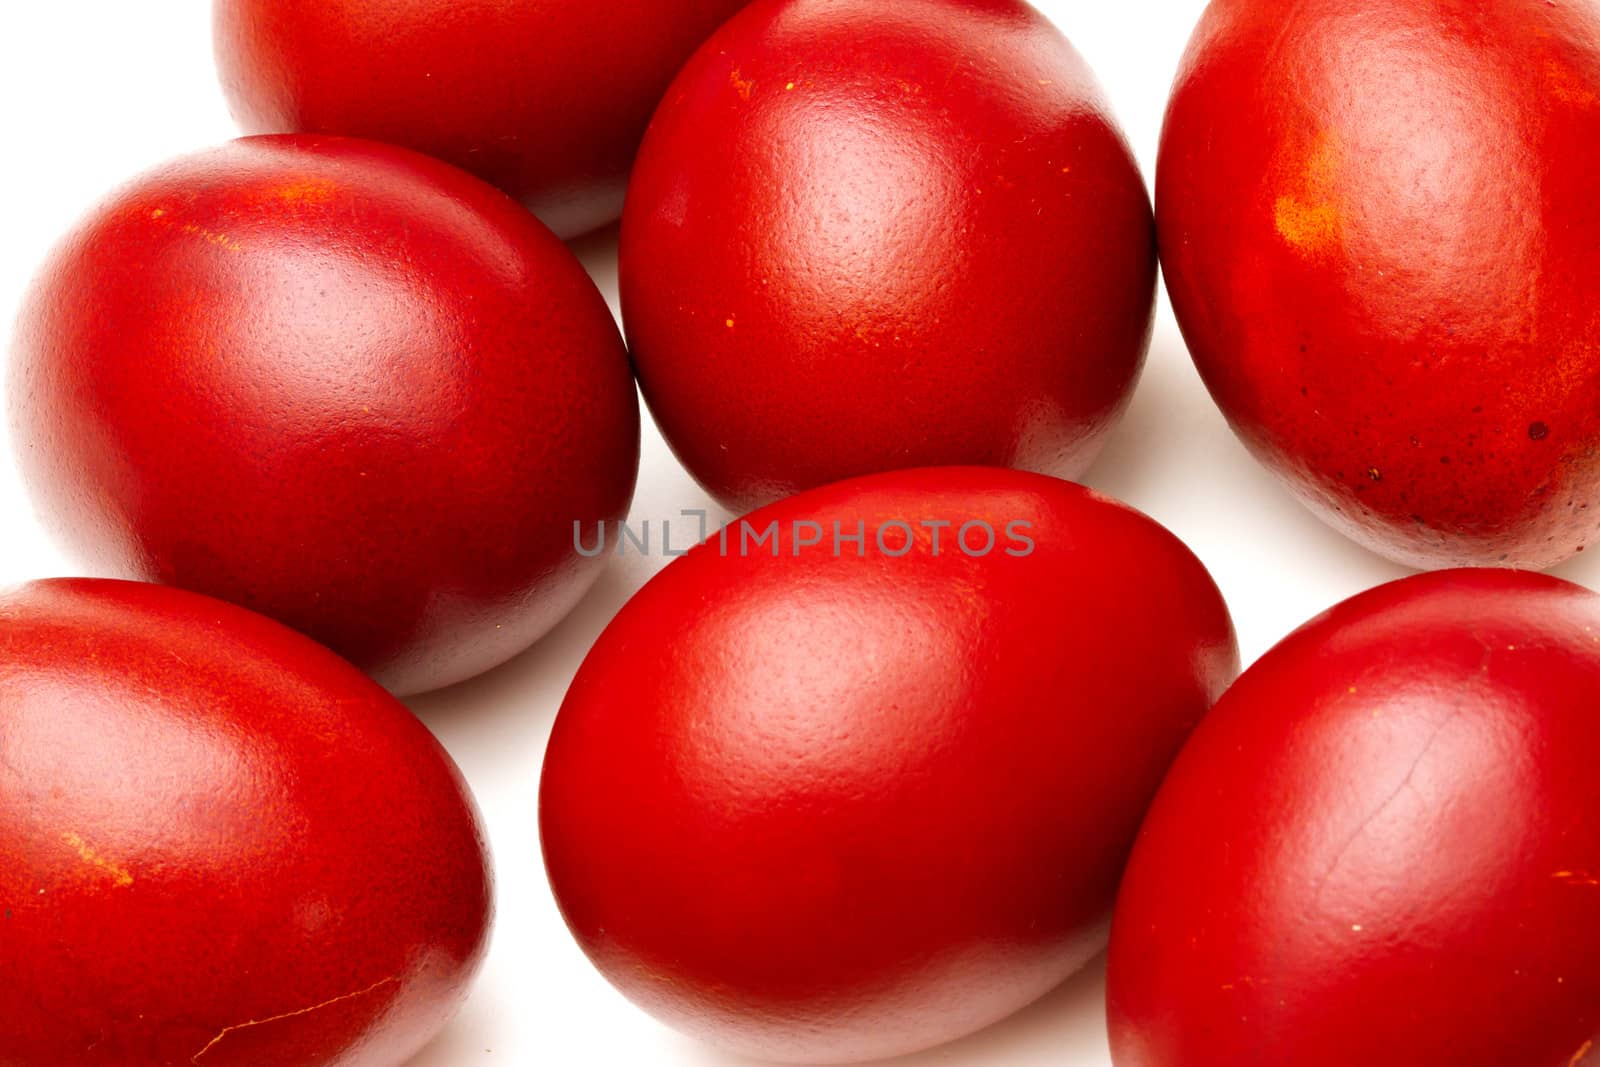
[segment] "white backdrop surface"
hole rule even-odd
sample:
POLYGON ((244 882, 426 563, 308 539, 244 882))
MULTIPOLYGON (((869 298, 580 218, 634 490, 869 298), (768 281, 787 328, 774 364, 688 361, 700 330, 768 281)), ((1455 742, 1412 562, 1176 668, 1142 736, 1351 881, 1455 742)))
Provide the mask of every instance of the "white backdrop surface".
MULTIPOLYGON (((500 905, 493 950, 476 991, 460 1017, 413 1067, 621 1064, 667 1067, 729 1067, 743 1063, 676 1036, 630 1006, 593 971, 568 936, 550 896, 538 851, 535 810, 540 759, 559 700, 589 645, 619 606, 665 560, 635 555, 616 561, 590 597, 553 635, 510 664, 473 682, 411 702, 461 764, 485 813, 497 863, 500 905)), ((7 161, 0 174, 0 323, 9 332, 18 296, 46 251, 74 220, 112 186, 165 158, 224 140, 234 133, 212 71, 208 0, 53 0, 0 5, 0 93, 7 161)), ((1296 625, 1344 597, 1404 572, 1346 542, 1305 513, 1249 459, 1211 403, 1189 361, 1163 293, 1150 361, 1130 412, 1087 482, 1146 511, 1181 536, 1209 566, 1231 604, 1247 663, 1296 625)), ((1149 178, 1169 82, 1203 0, 1096 3, 1046 0, 1041 4, 1095 68, 1149 178)), ((980 1035, 896 1063, 982 1067, 1107 1067, 1102 966, 1098 963, 1034 1006, 980 1035)), ((0 462, 0 582, 77 572, 37 530, 8 458, 0 462)), ((648 426, 635 518, 660 520, 708 503, 648 426)), ((615 239, 603 236, 581 244, 582 257, 615 307, 615 239)), ((1592 586, 1600 574, 1600 552, 1561 571, 1592 586)))

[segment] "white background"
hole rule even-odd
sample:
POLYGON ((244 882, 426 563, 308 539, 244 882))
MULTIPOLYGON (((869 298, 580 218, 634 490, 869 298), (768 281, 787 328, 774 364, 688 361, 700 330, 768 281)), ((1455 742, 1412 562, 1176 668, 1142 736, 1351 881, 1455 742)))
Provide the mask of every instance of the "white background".
MULTIPOLYGON (((602 1064, 725 1067, 743 1063, 682 1039, 631 1007, 592 970, 569 938, 549 895, 538 853, 535 811, 539 762, 560 697, 587 648, 620 604, 661 564, 634 555, 616 563, 588 600, 550 637, 511 664, 469 684, 411 702, 461 764, 485 812, 497 860, 500 902, 496 939, 481 981, 464 1013, 413 1066, 602 1064)), ((110 187, 165 158, 224 140, 234 132, 214 79, 207 0, 7 0, 0 15, 0 90, 6 163, 0 170, 0 322, 8 331, 20 291, 53 241, 110 187)), ((1286 496, 1237 445, 1194 373, 1163 295, 1149 366, 1127 417, 1088 482, 1137 506, 1178 533, 1208 565, 1231 603, 1247 663, 1291 628, 1344 597, 1402 572, 1326 530, 1286 496)), ((1202 0, 1097 3, 1047 0, 1039 5, 1057 21, 1097 72, 1149 178, 1168 87, 1202 0)), ((989 1032, 897 1063, 1072 1067, 1106 1067, 1102 965, 1096 964, 1060 990, 989 1032)), ((0 463, 0 582, 74 572, 34 524, 8 459, 0 463)), ((648 427, 635 517, 659 520, 708 503, 648 427)), ((615 306, 614 237, 587 240, 579 251, 615 306)), ((1564 569, 1570 578, 1600 578, 1600 552, 1564 569)))

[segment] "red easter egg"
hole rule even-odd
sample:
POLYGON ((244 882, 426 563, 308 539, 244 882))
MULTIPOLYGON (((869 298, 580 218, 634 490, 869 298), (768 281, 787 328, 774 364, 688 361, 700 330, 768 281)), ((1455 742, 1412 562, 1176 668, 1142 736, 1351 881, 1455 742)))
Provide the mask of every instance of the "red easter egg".
POLYGON ((1142 831, 1118 901, 1110 956, 1109 1001, 1113 1058, 1118 1067, 1347 1067, 1364 1064, 1418 1067, 1578 1067, 1600 1062, 1600 819, 1600 713, 1600 598, 1579 586, 1526 572, 1463 569, 1413 577, 1359 595, 1307 624, 1251 667, 1208 716, 1172 769, 1142 831))
POLYGON ((328 651, 271 620, 173 587, 99 580, 56 580, 23 586, 0 595, 0 903, 0 1061, 14 1067, 313 1067, 399 1067, 427 1044, 459 1007, 484 952, 491 912, 489 860, 472 801, 453 763, 424 727, 387 693, 328 651))
POLYGON ((638 464, 638 406, 622 342, 602 298, 567 248, 506 196, 454 168, 397 148, 339 138, 251 138, 178 160, 133 181, 96 210, 52 256, 24 305, 13 348, 9 402, 21 466, 44 521, 94 572, 175 584, 257 609, 321 640, 402 694, 450 684, 499 664, 543 634, 577 602, 604 564, 575 550, 573 523, 618 519, 627 512, 638 464))
POLYGON ((1144 357, 1152 322, 1155 262, 1150 206, 1141 176, 1086 64, 1047 19, 1019 0, 763 0, 729 21, 679 75, 652 123, 630 188, 621 241, 621 291, 626 328, 645 396, 668 442, 695 479, 737 512, 843 477, 922 465, 991 463, 1074 477, 1087 469, 1128 399, 1144 357))
POLYGON ((925 1048, 979 1029, 1037 999, 1100 951, 1118 877, 1146 806, 1183 739, 1238 670, 1229 613, 1204 567, 1174 536, 1141 514, 1068 482, 994 467, 898 471, 835 484, 765 508, 671 564, 621 611, 590 652, 561 707, 545 761, 539 806, 544 855, 557 900, 579 944, 608 979, 644 1009, 685 1032, 758 1058, 819 1063, 864 1060, 925 1048))
POLYGON ((1592 4, 1529 0, 1216 0, 1207 7, 1176 80, 1163 136, 1157 182, 1157 212, 1164 271, 1180 326, 1211 393, 1247 447, 1325 521, 1383 556, 1417 567, 1489 564, 1545 568, 1592 544, 1600 521, 1600 407, 1592 399, 1600 368, 1600 278, 1590 265, 1600 237, 1600 152, 1600 10, 1592 4))
POLYGON ((614 220, 620 212, 629 169, 652 112, 676 71, 702 41, 746 0, 472 0, 214 0, 215 45, 221 80, 235 115, 247 133, 311 132, 366 137, 421 150, 475 173, 523 201, 559 234, 573 236, 614 220))

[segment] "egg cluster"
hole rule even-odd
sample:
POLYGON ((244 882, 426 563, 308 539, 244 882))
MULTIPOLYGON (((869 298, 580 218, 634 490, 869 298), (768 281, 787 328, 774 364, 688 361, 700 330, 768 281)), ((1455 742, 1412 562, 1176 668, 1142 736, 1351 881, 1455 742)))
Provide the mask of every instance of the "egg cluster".
POLYGON ((572 680, 543 759, 537 820, 517 847, 541 851, 556 905, 588 959, 630 1000, 673 1027, 736 1053, 779 1062, 854 1063, 939 1046, 1016 1013, 1109 947, 1107 1019, 1117 1067, 1585 1067, 1600 1052, 1600 597, 1541 572, 1586 549, 1600 519, 1600 9, 1582 0, 1211 0, 1177 73, 1153 198, 1087 64, 1025 0, 215 0, 217 64, 244 138, 173 161, 120 187, 57 246, 26 296, 11 344, 7 397, 16 459, 43 523, 94 577, 43 580, 0 594, 0 1056, 7 1067, 399 1067, 436 1037, 468 995, 488 945, 495 896, 486 839, 467 782, 399 699, 477 677, 524 651, 573 611, 617 551, 650 551, 650 528, 631 525, 644 401, 673 454, 728 515, 691 542, 613 618, 572 680), (1197 370, 1244 445, 1319 516, 1369 549, 1425 572, 1368 590, 1308 622, 1245 671, 1224 596, 1194 552, 1147 516, 1079 485, 1134 392, 1151 335, 1159 264, 1197 370), (622 328, 564 240, 618 221, 622 328))

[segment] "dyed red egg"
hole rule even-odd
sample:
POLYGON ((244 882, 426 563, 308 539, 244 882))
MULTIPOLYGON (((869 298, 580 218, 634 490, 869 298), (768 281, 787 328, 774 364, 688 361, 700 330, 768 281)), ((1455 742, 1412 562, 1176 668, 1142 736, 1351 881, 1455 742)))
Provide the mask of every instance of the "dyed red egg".
POLYGON ((1593 5, 1542 0, 1305 0, 1217 0, 1207 8, 1177 78, 1163 136, 1156 190, 1163 267, 1178 319, 1206 384, 1244 443, 1323 519, 1388 558, 1419 567, 1494 563, 1543 569, 1584 549, 1600 525, 1600 415, 1591 386, 1600 376, 1600 278, 1590 267, 1600 228, 1594 193, 1600 181, 1600 12, 1593 5))
POLYGON ((421 150, 475 173, 520 198, 562 236, 576 235, 613 220, 620 213, 628 171, 651 114, 673 75, 699 44, 746 0, 592 0, 582 3, 547 0, 402 0, 214 0, 214 31, 220 76, 235 116, 247 133, 325 133, 366 137, 421 150))
POLYGON ((1404 579, 1355 597, 1301 628, 1249 669, 1202 724, 1160 790, 1126 876, 1113 924, 1109 985, 1112 1046, 1116 1067, 1237 1067, 1248 1064, 1342 1067, 1361 1063, 1437 1067, 1574 1067, 1600 1062, 1600 819, 1600 713, 1600 598, 1579 586, 1524 572, 1464 569, 1404 579))
POLYGON ((0 984, 0 1060, 13 1067, 244 1067, 252 1064, 400 1067, 437 1033, 462 1001, 484 951, 492 906, 488 858, 473 803, 454 765, 424 727, 388 694, 331 653, 275 622, 220 602, 169 587, 99 580, 56 580, 15 588, 0 596, 0 984))
POLYGON ((1238 670, 1229 613, 1204 567, 1173 535, 1140 514, 1069 482, 991 467, 892 472, 828 486, 763 509, 671 564, 625 607, 594 646, 561 706, 545 761, 539 806, 544 855, 558 903, 581 948, 621 991, 665 1022, 706 1040, 760 1058, 805 1062, 859 1061, 925 1048, 979 1029, 1040 997, 1099 951, 1120 871, 1146 806, 1183 739, 1238 670))
POLYGON ((1152 321, 1155 262, 1150 206, 1142 179, 1086 64, 1043 16, 1019 0, 764 0, 729 21, 680 74, 651 124, 630 189, 621 242, 621 293, 628 338, 647 400, 670 445, 697 481, 735 512, 848 476, 924 465, 989 463, 1075 477, 1088 467, 1129 397, 1143 360, 1152 321))
POLYGON ((447 685, 497 665, 540 637, 578 601, 605 561, 576 552, 573 525, 621 518, 631 499, 640 449, 637 401, 621 338, 598 291, 566 248, 509 198, 462 172, 411 152, 356 140, 284 137, 243 140, 176 161, 131 183, 96 210, 52 256, 24 305, 13 346, 9 401, 20 463, 44 522, 96 573, 172 583, 251 607, 316 637, 402 694, 447 685))

